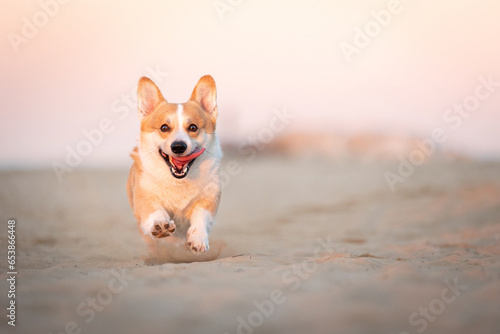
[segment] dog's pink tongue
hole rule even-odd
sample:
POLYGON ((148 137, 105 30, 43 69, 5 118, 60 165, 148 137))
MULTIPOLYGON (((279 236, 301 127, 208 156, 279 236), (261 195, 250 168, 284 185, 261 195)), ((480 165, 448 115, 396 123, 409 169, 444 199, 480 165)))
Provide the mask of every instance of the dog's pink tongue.
POLYGON ((184 165, 188 163, 202 154, 205 150, 205 148, 203 148, 200 150, 198 149, 194 151, 194 152, 187 156, 179 157, 172 157, 172 161, 174 165, 175 165, 178 170, 182 169, 184 165))

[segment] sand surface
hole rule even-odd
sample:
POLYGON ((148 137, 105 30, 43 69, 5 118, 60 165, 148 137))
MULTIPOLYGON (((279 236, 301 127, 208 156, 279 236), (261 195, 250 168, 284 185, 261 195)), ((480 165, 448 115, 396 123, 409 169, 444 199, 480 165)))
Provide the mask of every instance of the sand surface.
MULTIPOLYGON (((294 160, 261 157, 251 162, 239 161, 241 172, 233 176, 225 189, 216 225, 211 235, 211 245, 218 258, 202 262, 160 264, 150 259, 127 201, 125 190, 127 170, 75 171, 66 175, 60 184, 52 171, 0 172, 0 210, 3 229, 0 240, 0 300, 3 311, 0 333, 388 333, 500 333, 500 164, 465 161, 435 161, 424 164, 392 193, 384 178, 384 172, 397 170, 397 162, 294 160), (8 326, 5 315, 7 304, 7 221, 15 217, 17 225, 17 255, 16 328, 8 326)), ((195 260, 180 247, 175 254, 188 261, 195 260)))

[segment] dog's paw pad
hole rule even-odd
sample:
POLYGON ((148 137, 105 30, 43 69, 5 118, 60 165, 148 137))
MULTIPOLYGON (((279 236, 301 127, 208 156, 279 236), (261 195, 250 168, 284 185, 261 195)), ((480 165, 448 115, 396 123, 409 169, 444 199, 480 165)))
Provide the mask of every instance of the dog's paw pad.
POLYGON ((168 222, 164 221, 155 221, 151 232, 152 236, 153 236, 157 238, 162 238, 167 237, 174 233, 176 228, 176 227, 173 221, 168 222))
POLYGON ((208 235, 204 235, 200 233, 197 233, 197 231, 195 227, 194 229, 190 229, 188 232, 187 239, 187 245, 191 252, 198 255, 207 252, 209 249, 209 244, 208 235))
POLYGON ((187 244, 189 248, 192 252, 193 253, 199 255, 197 254, 202 254, 208 251, 209 249, 208 239, 200 241, 188 241, 187 244))

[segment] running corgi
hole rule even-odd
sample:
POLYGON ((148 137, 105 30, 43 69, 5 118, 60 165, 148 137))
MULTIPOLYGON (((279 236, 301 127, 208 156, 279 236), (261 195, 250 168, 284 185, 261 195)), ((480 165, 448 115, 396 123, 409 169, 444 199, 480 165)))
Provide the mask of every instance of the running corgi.
POLYGON ((180 104, 167 102, 156 85, 149 78, 143 77, 138 82, 138 112, 141 122, 139 143, 130 154, 134 161, 131 168, 127 184, 127 190, 129 201, 138 222, 139 229, 148 242, 178 236, 182 241, 185 237, 187 246, 194 254, 201 254, 207 252, 209 248, 208 236, 215 222, 215 216, 219 205, 221 193, 219 170, 222 153, 219 141, 215 132, 218 113, 216 99, 216 83, 209 74, 199 80, 193 91, 189 101, 180 104))

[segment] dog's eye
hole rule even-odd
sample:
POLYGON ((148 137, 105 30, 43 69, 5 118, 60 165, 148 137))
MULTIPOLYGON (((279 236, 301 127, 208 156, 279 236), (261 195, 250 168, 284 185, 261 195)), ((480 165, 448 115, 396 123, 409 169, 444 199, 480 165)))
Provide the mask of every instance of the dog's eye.
POLYGON ((196 132, 198 128, 195 124, 191 124, 188 128, 189 131, 192 132, 196 132))
POLYGON ((160 128, 160 129, 162 132, 166 132, 170 130, 169 126, 167 124, 163 124, 160 128))

